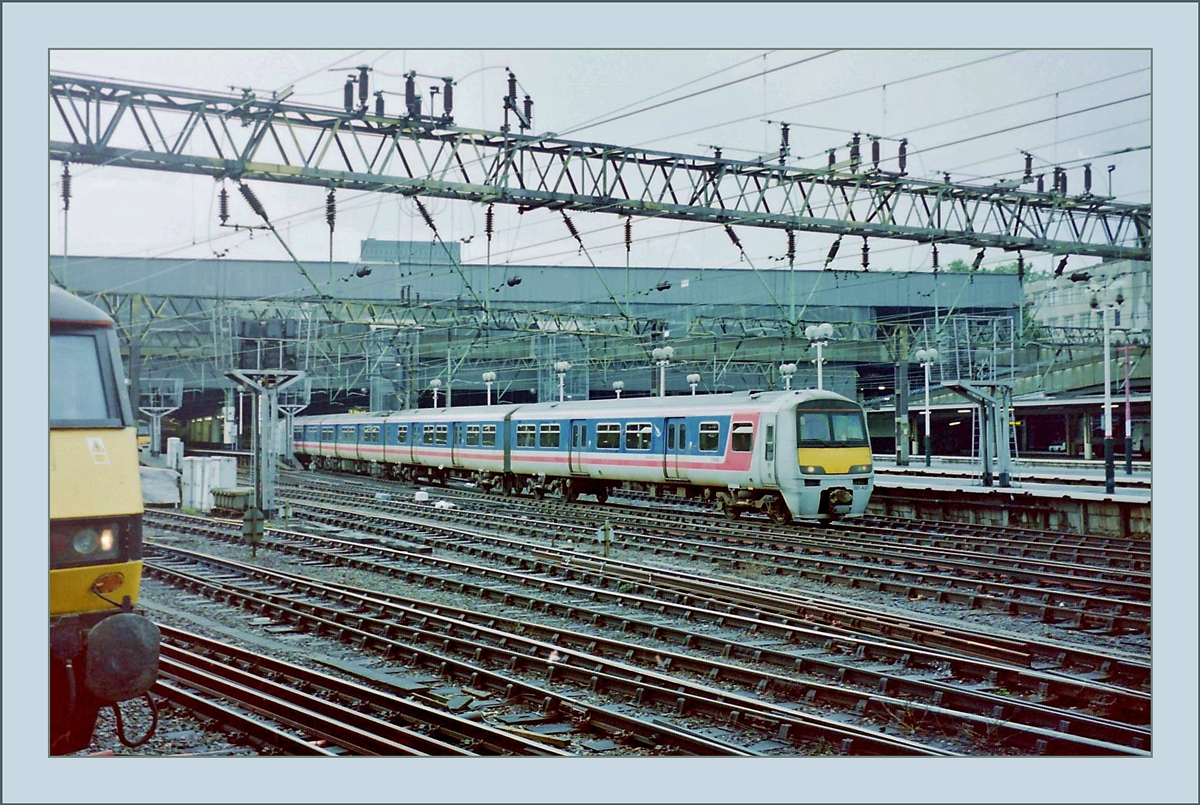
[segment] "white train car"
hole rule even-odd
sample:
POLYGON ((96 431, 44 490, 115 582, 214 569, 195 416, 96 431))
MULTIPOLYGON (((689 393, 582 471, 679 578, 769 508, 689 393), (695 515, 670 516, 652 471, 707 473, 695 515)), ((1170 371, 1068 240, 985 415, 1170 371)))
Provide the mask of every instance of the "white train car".
POLYGON ((714 498, 730 518, 748 510, 761 510, 780 523, 795 517, 826 519, 863 514, 874 486, 866 419, 860 406, 830 391, 787 391, 413 410, 399 412, 296 418, 295 449, 301 460, 326 468, 441 482, 454 477, 471 481, 486 490, 530 494, 560 493, 569 501, 584 493, 604 502, 613 488, 622 486, 645 490, 659 496, 714 498))

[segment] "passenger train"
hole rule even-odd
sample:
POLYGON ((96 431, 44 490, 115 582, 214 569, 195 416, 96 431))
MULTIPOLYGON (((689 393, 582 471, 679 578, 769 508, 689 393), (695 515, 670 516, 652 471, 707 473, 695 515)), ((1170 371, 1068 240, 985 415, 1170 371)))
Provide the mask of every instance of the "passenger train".
POLYGON ((618 486, 651 492, 654 496, 714 500, 731 520, 746 511, 763 511, 773 522, 786 523, 793 517, 822 520, 862 515, 872 494, 874 478, 865 413, 857 403, 829 391, 800 390, 483 406, 301 417, 294 420, 292 449, 304 466, 436 482, 454 479, 471 481, 483 490, 509 494, 560 494, 567 500, 591 494, 602 504, 618 486))
MULTIPOLYGON (((49 578, 50 751, 54 755, 82 750, 90 744, 99 708, 148 694, 158 670, 159 629, 153 622, 133 611, 138 600, 142 567, 142 500, 135 421, 130 407, 113 320, 96 307, 52 285, 50 289, 49 386, 50 465, 49 578)), ((117 726, 122 740, 128 744, 118 710, 117 726)))

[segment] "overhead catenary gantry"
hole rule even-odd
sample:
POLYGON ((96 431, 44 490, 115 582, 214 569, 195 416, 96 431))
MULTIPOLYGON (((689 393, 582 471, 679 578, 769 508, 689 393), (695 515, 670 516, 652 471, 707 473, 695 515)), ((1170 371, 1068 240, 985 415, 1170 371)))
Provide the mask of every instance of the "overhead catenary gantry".
POLYGON ((1093 193, 1038 192, 1004 184, 985 186, 911 178, 900 162, 895 171, 860 164, 819 169, 673 153, 532 135, 461 128, 450 124, 447 117, 371 115, 365 106, 348 111, 294 103, 250 92, 222 94, 51 73, 49 84, 52 107, 50 157, 58 161, 199 174, 219 179, 255 180, 514 205, 523 210, 551 208, 861 237, 1115 259, 1150 260, 1151 216, 1149 205, 1123 204, 1093 193))

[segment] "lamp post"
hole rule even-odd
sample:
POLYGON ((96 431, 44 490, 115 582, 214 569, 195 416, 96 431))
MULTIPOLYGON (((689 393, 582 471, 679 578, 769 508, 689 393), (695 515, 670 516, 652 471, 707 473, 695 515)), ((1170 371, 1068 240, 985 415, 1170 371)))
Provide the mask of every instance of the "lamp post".
POLYGON ((1103 334, 1104 386, 1103 418, 1104 430, 1105 481, 1105 491, 1110 494, 1115 491, 1115 475, 1112 424, 1110 330, 1109 310, 1117 310, 1124 301, 1123 283, 1118 279, 1105 286, 1091 286, 1092 293, 1091 308, 1100 310, 1102 316, 1103 334))
POLYGON ((828 342, 833 333, 833 326, 827 322, 819 325, 809 325, 805 330, 805 335, 810 341, 810 346, 815 346, 817 350, 817 358, 813 361, 817 366, 817 390, 823 390, 823 349, 828 342))
POLYGON ((673 347, 669 346, 657 347, 652 350, 652 356, 659 366, 659 397, 665 397, 665 370, 673 355, 673 347))
POLYGON ((701 375, 697 373, 693 373, 686 376, 687 382, 691 388, 691 392, 692 396, 695 396, 697 387, 701 380, 701 375))
POLYGON ((429 382, 433 393, 433 407, 435 410, 438 406, 438 392, 442 382, 438 379, 434 379, 429 382))
POLYGON ((482 374, 482 378, 486 385, 487 397, 487 405, 492 406, 492 395, 491 397, 492 386, 495 381, 497 376, 495 372, 489 371, 482 374))
POLYGON ((617 399, 619 400, 621 396, 622 391, 625 385, 623 381, 617 380, 612 383, 613 388, 617 399))
POLYGON ((785 381, 785 390, 791 390, 791 382, 797 368, 795 363, 787 363, 780 365, 779 370, 781 375, 785 381))
POLYGON ((565 398, 565 374, 570 370, 572 365, 566 360, 555 362, 554 369, 558 375, 559 383, 559 401, 563 402, 565 398))
POLYGON ((925 427, 924 443, 925 461, 927 467, 931 466, 931 420, 930 397, 930 367, 938 359, 938 353, 936 349, 931 348, 918 350, 915 355, 916 359, 923 366, 924 372, 925 398, 925 407, 924 411, 925 427))

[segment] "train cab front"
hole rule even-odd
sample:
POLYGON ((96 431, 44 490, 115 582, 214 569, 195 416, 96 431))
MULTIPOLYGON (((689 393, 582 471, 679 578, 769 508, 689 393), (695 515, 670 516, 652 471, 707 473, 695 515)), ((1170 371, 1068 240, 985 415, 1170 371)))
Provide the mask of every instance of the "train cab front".
POLYGON ((801 480, 801 495, 806 511, 821 519, 835 519, 846 516, 857 516, 864 513, 873 489, 874 473, 865 416, 860 406, 846 399, 818 399, 800 403, 796 410, 797 458, 801 480))

